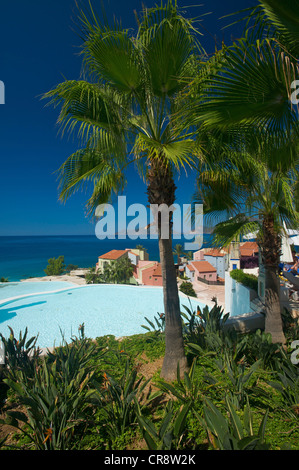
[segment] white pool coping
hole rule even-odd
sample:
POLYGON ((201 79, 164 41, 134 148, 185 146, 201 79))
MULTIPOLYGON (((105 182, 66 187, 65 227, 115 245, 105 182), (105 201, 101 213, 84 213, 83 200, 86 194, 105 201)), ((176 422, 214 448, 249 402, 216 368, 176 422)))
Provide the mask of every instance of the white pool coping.
MULTIPOLYGON (((89 284, 79 285, 74 283, 68 282, 73 285, 64 288, 45 291, 39 291, 31 293, 25 294, 21 294, 16 296, 10 297, 0 300, 0 307, 5 304, 14 301, 29 297, 36 296, 58 293, 73 289, 90 287, 91 288, 95 288, 101 286, 105 286, 109 285, 110 286, 131 288, 146 289, 164 289, 160 286, 154 286, 136 285, 108 283, 98 284, 89 284)), ((199 298, 195 297, 191 297, 187 295, 182 292, 179 292, 179 296, 206 305, 212 306, 215 304, 212 302, 206 302, 199 298)), ((38 284, 38 282, 42 283, 42 281, 31 281, 38 284)))
POLYGON ((0 300, 0 307, 5 304, 14 301, 34 296, 38 296, 48 294, 52 294, 61 292, 75 288, 80 287, 85 287, 83 286, 76 285, 74 284, 73 286, 65 287, 67 288, 58 289, 51 291, 44 291, 26 294, 21 294, 17 296, 15 296, 0 300))

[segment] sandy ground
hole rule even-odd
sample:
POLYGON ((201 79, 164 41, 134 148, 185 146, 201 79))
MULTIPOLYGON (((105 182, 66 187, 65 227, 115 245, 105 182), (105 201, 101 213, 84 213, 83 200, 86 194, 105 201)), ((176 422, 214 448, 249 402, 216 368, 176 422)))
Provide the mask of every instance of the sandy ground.
MULTIPOLYGON (((217 304, 222 306, 224 309, 225 305, 225 287, 221 285, 208 285, 204 283, 198 281, 193 283, 193 287, 197 295, 198 300, 203 303, 210 306, 214 306, 213 298, 217 298, 217 304)), ((178 285, 183 281, 179 280, 178 285)))
POLYGON ((86 285, 86 283, 85 279, 81 277, 74 274, 65 274, 67 275, 55 276, 50 276, 31 278, 22 280, 22 282, 39 282, 48 281, 46 282, 53 281, 63 281, 75 284, 76 285, 86 285))

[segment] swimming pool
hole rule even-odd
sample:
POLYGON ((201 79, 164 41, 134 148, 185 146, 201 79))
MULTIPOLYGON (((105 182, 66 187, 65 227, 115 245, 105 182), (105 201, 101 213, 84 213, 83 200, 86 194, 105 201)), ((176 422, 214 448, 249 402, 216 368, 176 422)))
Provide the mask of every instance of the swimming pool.
POLYGON ((37 281, 33 282, 28 281, 24 282, 16 282, 0 283, 0 302, 5 299, 18 296, 36 293, 43 292, 48 292, 66 288, 70 287, 74 287, 74 284, 63 281, 37 281))
MULTIPOLYGON (((32 295, 28 296, 30 285, 26 287, 27 293, 23 297, 0 304, 0 331, 6 338, 9 334, 8 325, 13 329, 16 337, 28 327, 28 338, 38 335, 38 346, 44 348, 58 346, 62 343, 62 334, 67 342, 73 335, 78 336, 78 327, 84 323, 86 337, 93 338, 111 334, 117 337, 126 336, 146 332, 141 324, 147 324, 145 317, 152 321, 157 314, 164 311, 163 302, 163 289, 156 287, 144 287, 113 285, 96 285, 73 287, 66 286, 66 283, 60 283, 67 289, 54 293, 50 291, 42 294, 35 293, 38 286, 33 283, 27 283, 32 285, 33 291, 32 295)), ((185 305, 190 306, 189 299, 184 296, 180 295, 181 309, 185 305)), ((198 306, 202 308, 203 304, 190 299, 191 304, 194 309, 198 306)), ((61 288, 61 286, 53 283, 52 288, 61 288)), ((39 286, 43 288, 42 292, 45 292, 44 286, 39 286)), ((46 289, 51 289, 48 284, 46 289)))

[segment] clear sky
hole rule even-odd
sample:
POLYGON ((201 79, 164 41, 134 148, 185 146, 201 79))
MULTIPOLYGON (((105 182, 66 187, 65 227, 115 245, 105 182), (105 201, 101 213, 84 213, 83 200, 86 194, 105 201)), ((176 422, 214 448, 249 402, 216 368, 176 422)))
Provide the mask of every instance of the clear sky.
MULTIPOLYGON (((79 79, 82 60, 78 56, 80 40, 74 30, 74 22, 76 18, 76 0, 0 0, 0 79, 5 85, 5 104, 0 105, 0 188, 1 192, 0 215, 0 235, 25 235, 94 234, 94 225, 85 217, 84 206, 89 194, 78 193, 62 205, 58 200, 58 192, 55 172, 68 156, 78 148, 77 140, 61 139, 56 124, 58 111, 45 106, 45 102, 40 99, 41 95, 65 79, 79 79)), ((256 4, 258 0, 204 0, 200 3, 196 0, 178 1, 179 5, 194 6, 187 9, 188 15, 193 17, 209 13, 202 20, 203 44, 208 51, 213 52, 215 35, 220 42, 223 38, 227 44, 241 33, 241 26, 222 30, 232 20, 219 18, 225 15, 256 4)), ((124 27, 135 27, 134 10, 140 11, 142 4, 150 7, 159 2, 154 0, 105 0, 104 4, 108 17, 121 18, 124 27)), ((138 175, 132 172, 129 176, 129 185, 126 193, 129 204, 136 202, 146 202, 145 187, 140 181, 138 175)), ((183 175, 179 181, 177 194, 178 202, 188 203, 194 188, 194 180, 183 175)), ((101 0, 94 0, 91 4, 100 9, 101 0)), ((87 0, 83 0, 83 4, 88 4, 87 0)))

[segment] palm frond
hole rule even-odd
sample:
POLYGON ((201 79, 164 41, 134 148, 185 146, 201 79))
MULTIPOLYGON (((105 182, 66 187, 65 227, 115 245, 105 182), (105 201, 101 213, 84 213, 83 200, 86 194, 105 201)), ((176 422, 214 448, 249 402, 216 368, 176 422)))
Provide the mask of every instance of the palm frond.
POLYGON ((221 67, 207 77, 198 81, 194 80, 195 87, 190 93, 196 101, 187 109, 182 111, 189 125, 213 127, 217 126, 226 129, 236 126, 244 132, 253 127, 267 132, 273 136, 277 135, 281 136, 286 132, 291 132, 292 127, 296 126, 298 119, 297 112, 290 100, 291 92, 291 84, 298 76, 297 70, 293 65, 282 53, 277 54, 270 41, 266 40, 252 44, 244 38, 235 42, 231 48, 227 48, 221 67))
POLYGON ((215 226, 213 232, 213 236, 214 244, 219 247, 223 247, 227 246, 234 241, 239 239, 243 236, 249 234, 247 233, 255 232, 260 230, 260 226, 259 222, 248 217, 244 214, 239 214, 227 220, 219 223, 215 226))
POLYGON ((64 201, 79 190, 88 190, 92 189, 93 193, 87 205, 90 211, 94 210, 96 207, 93 203, 107 203, 113 192, 117 192, 123 189, 124 185, 124 175, 114 159, 108 157, 101 152, 94 149, 85 148, 79 150, 70 156, 58 170, 59 189, 60 199, 64 201))

